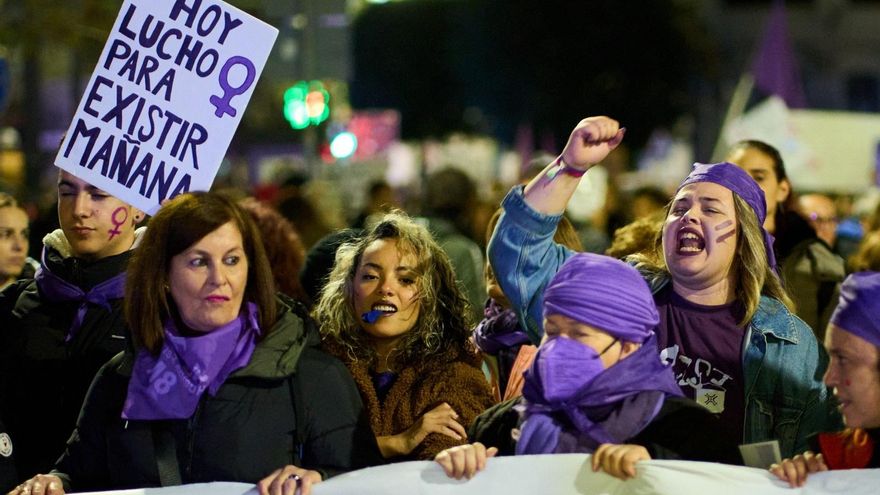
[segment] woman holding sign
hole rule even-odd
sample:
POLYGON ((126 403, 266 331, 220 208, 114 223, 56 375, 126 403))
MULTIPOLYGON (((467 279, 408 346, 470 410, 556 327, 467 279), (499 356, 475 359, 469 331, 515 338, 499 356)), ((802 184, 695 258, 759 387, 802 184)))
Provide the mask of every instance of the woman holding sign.
POLYGON ((77 427, 53 474, 34 477, 12 492, 16 494, 71 491, 105 490, 216 481, 258 482, 280 466, 288 465, 289 477, 305 492, 328 475, 382 461, 356 389, 343 365, 317 349, 318 334, 297 302, 275 296, 272 275, 256 228, 247 213, 230 200, 208 192, 179 195, 159 210, 129 268, 130 283, 126 295, 126 316, 135 348, 114 357, 99 372, 84 403, 77 427))
POLYGON ((346 363, 356 382, 368 411, 383 457, 401 460, 430 459, 441 450, 465 442, 467 427, 474 417, 492 404, 492 394, 479 366, 480 360, 470 339, 467 301, 458 285, 449 259, 425 227, 397 212, 385 216, 361 238, 341 246, 337 251, 335 264, 315 311, 328 350, 346 363))

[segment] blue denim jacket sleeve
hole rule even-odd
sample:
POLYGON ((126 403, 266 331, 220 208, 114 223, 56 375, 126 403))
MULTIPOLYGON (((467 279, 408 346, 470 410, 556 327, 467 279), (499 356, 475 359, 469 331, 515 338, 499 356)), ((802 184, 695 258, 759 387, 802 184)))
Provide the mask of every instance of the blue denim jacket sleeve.
POLYGON ((786 459, 808 449, 807 437, 816 432, 838 430, 841 426, 840 416, 832 406, 829 392, 822 380, 828 364, 827 354, 817 341, 811 329, 777 300, 762 295, 758 310, 751 321, 743 358, 746 392, 746 403, 744 441, 748 443, 778 439, 782 457, 786 459))
POLYGON ((536 211, 525 202, 523 195, 524 186, 516 186, 507 195, 502 203, 503 212, 488 246, 489 259, 496 278, 515 311, 522 326, 526 331, 531 341, 537 345, 543 335, 543 290, 561 266, 574 252, 552 240, 562 215, 546 215, 536 211))

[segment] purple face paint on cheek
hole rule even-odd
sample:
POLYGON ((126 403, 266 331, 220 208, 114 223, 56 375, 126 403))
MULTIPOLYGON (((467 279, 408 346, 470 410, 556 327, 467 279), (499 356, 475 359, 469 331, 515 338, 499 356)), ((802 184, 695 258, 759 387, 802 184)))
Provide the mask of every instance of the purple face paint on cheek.
POLYGON ((112 213, 111 217, 111 221, 115 227, 109 231, 109 239, 107 240, 111 240, 117 235, 122 234, 120 227, 125 223, 128 218, 128 210, 124 207, 119 207, 112 213))
MULTIPOLYGON (((736 230, 735 228, 719 236, 716 241, 717 243, 721 243, 725 241, 729 238, 735 235, 736 230)), ((727 220, 714 228, 715 231, 719 231, 724 229, 734 224, 733 220, 727 220)))

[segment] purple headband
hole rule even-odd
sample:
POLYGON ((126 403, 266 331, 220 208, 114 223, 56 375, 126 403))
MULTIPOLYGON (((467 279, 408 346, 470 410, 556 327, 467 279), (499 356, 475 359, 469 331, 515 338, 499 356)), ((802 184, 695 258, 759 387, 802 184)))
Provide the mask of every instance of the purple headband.
POLYGON ((768 263, 771 268, 776 271, 776 260, 773 248, 774 239, 771 234, 764 229, 763 225, 767 212, 766 201, 763 191, 751 176, 741 168, 734 164, 727 162, 712 164, 694 163, 692 171, 679 186, 678 190, 689 184, 703 182, 709 182, 718 184, 734 192, 748 204, 756 214, 759 226, 763 234, 768 263))
POLYGON ((839 302, 829 322, 844 330, 865 340, 876 346, 880 347, 880 272, 859 272, 852 274, 846 278, 841 286, 839 302))
POLYGON ((600 329, 624 341, 642 343, 652 334, 659 321, 658 313, 649 287, 637 270, 623 262, 607 256, 589 253, 577 253, 566 261, 545 289, 543 310, 544 317, 554 314, 559 314, 600 329))

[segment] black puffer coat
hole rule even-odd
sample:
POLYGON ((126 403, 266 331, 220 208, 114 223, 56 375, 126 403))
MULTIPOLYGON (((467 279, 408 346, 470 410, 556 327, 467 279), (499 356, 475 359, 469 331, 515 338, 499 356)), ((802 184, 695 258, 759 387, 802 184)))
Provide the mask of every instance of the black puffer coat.
MULTIPOLYGON (((19 476, 23 479, 49 471, 64 449, 65 443, 74 427, 84 398, 97 370, 113 356, 125 349, 127 332, 122 312, 122 298, 109 300, 110 310, 90 303, 81 325, 73 340, 64 342, 79 307, 77 302, 49 302, 38 289, 35 280, 20 280, 0 292, 0 415, 14 441, 16 462, 19 476)), ((69 248, 60 230, 47 237, 46 267, 54 274, 85 291, 125 271, 132 251, 90 262, 69 255, 69 248)))
POLYGON ((284 465, 293 463, 322 472, 325 476, 383 462, 355 385, 342 363, 319 350, 319 337, 313 325, 293 312, 289 301, 279 305, 279 321, 256 348, 248 365, 232 374, 220 388, 216 396, 205 393, 192 417, 182 420, 154 421, 125 421, 121 416, 133 362, 133 354, 129 352, 116 357, 100 370, 84 404, 77 428, 54 473, 64 479, 66 491, 88 491, 161 486, 154 437, 168 431, 174 437, 180 476, 184 483, 227 481, 254 483, 284 465), (296 410, 303 411, 303 417, 296 421, 296 410), (297 432, 297 425, 303 425, 303 431, 297 432))

